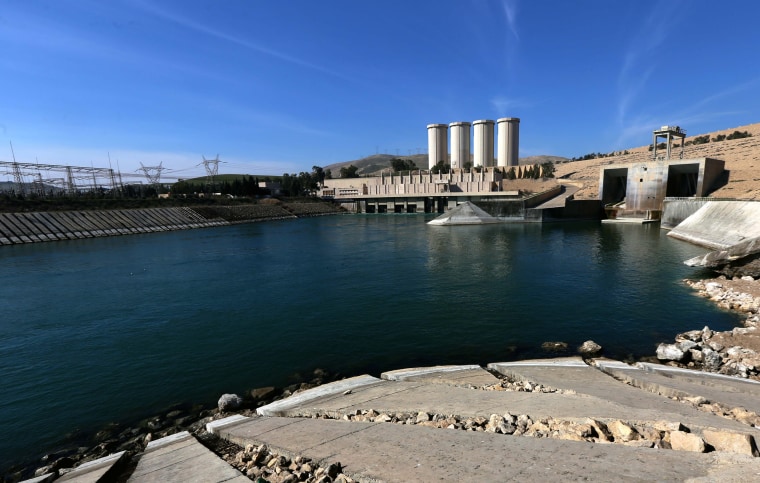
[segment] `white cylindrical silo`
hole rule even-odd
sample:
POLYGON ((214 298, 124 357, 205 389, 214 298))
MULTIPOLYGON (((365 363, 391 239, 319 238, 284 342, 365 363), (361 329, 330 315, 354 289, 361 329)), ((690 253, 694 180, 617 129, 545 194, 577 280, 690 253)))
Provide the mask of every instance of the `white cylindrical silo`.
POLYGON ((449 124, 451 132, 451 169, 460 169, 464 167, 465 163, 469 163, 470 159, 471 139, 471 123, 467 122, 454 122, 449 124))
POLYGON ((497 120, 498 130, 498 148, 497 152, 498 166, 502 167, 517 166, 519 153, 519 118, 501 118, 497 120))
POLYGON ((432 169, 439 161, 443 161, 443 165, 448 163, 448 124, 427 124, 428 136, 428 146, 429 168, 432 169))
POLYGON ((494 120, 477 120, 473 122, 474 140, 474 160, 473 165, 476 167, 492 167, 494 164, 494 120))

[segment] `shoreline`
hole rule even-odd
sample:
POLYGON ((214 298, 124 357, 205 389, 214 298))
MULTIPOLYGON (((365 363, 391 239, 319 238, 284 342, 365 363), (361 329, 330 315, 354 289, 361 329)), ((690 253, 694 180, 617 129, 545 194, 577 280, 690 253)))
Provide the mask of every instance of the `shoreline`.
MULTIPOLYGON (((113 422, 98 430, 82 434, 68 442, 61 442, 64 448, 47 453, 39 460, 15 463, 9 469, 4 481, 16 481, 20 478, 30 478, 36 475, 58 471, 62 475, 81 464, 120 451, 126 451, 130 457, 142 452, 150 441, 182 431, 188 431, 199 436, 205 434, 206 423, 234 414, 249 416, 255 415, 256 408, 309 388, 341 379, 341 374, 330 374, 320 369, 315 369, 308 380, 283 387, 265 387, 246 390, 238 404, 224 409, 201 403, 188 403, 175 405, 137 422, 113 422)), ((673 344, 661 343, 655 355, 644 357, 640 360, 656 360, 663 364, 760 380, 760 280, 739 279, 732 280, 722 277, 700 280, 684 280, 698 295, 709 299, 724 309, 746 314, 741 326, 728 331, 714 332, 707 327, 677 334, 673 344), (671 359, 658 357, 667 353, 671 359), (703 354, 701 361, 698 352, 703 354)), ((720 412, 721 408, 706 407, 702 409, 720 412)), ((758 417, 754 413, 733 416, 758 417)))
POLYGON ((696 295, 707 298, 721 308, 747 315, 742 322, 743 327, 736 327, 729 331, 713 331, 708 326, 675 335, 675 343, 665 343, 658 345, 656 358, 663 364, 756 380, 760 381, 760 281, 748 276, 739 278, 729 279, 723 275, 712 279, 694 280, 685 279, 684 283, 696 291, 696 295))

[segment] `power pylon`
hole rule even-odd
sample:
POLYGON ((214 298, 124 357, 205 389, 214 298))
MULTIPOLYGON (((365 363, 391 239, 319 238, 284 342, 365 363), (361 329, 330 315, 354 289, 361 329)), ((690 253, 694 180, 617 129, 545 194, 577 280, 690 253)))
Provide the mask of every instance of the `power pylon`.
POLYGON ((147 167, 140 163, 141 169, 145 175, 149 182, 151 184, 155 185, 156 189, 159 189, 161 173, 164 169, 161 162, 158 166, 147 167))
POLYGON ((215 186, 215 178, 218 174, 218 164, 221 162, 218 157, 219 155, 218 153, 214 159, 206 159, 204 155, 202 157, 207 176, 207 185, 213 189, 215 186))

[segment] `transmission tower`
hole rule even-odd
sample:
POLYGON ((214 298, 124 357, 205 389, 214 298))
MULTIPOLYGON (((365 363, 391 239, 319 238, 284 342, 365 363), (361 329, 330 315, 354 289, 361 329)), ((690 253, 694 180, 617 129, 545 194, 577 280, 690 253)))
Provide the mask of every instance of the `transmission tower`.
POLYGON ((13 148, 12 141, 9 141, 13 159, 12 168, 13 166, 13 171, 14 181, 17 187, 18 194, 22 196, 24 195, 24 182, 20 166, 16 161, 15 152, 13 148))
POLYGON ((214 159, 206 159, 204 155, 202 157, 207 176, 207 185, 213 188, 215 185, 215 178, 218 174, 218 165, 220 162, 218 153, 214 159))
POLYGON ((149 183, 154 185, 158 190, 160 183, 161 172, 166 168, 162 168, 162 162, 157 166, 147 167, 140 163, 141 167, 140 169, 142 170, 149 182, 149 183))

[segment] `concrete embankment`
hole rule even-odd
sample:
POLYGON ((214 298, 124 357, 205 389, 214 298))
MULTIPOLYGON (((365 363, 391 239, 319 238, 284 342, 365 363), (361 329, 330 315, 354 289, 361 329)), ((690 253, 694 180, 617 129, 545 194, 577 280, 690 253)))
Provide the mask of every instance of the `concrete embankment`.
POLYGON ((222 226, 231 224, 265 220, 294 218, 336 213, 340 211, 331 205, 319 203, 291 203, 289 204, 265 204, 232 206, 182 207, 112 210, 34 212, 30 213, 0 213, 0 245, 7 245, 135 234, 222 226))
POLYGON ((226 225, 227 221, 221 218, 208 219, 189 208, 154 208, 150 209, 94 211, 42 212, 36 213, 0 213, 0 244, 6 245, 50 241, 67 240, 187 229, 226 225))
POLYGON ((686 241, 715 250, 721 250, 737 244, 745 240, 760 237, 760 226, 757 222, 760 217, 760 202, 748 201, 712 201, 707 203, 686 219, 671 230, 668 235, 672 237, 686 241))

